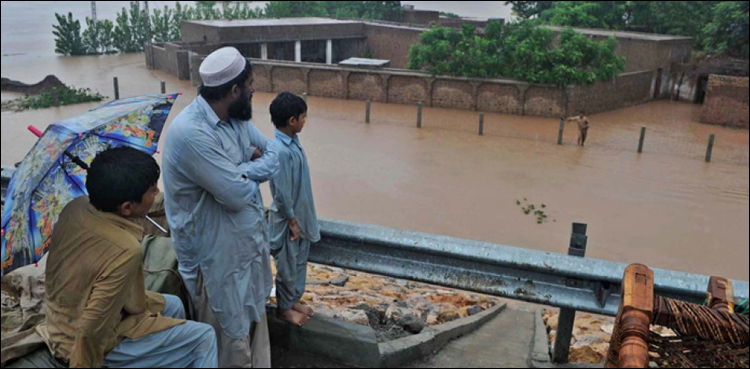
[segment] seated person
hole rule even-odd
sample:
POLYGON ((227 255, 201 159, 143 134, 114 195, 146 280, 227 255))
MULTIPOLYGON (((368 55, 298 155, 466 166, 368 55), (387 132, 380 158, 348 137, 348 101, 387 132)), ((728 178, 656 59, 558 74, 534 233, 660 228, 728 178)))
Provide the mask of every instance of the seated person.
POLYGON ((40 331, 54 356, 72 367, 198 367, 202 368, 217 367, 217 344, 214 330, 207 324, 184 321, 185 311, 178 297, 145 291, 141 241, 144 229, 132 221, 146 215, 159 191, 157 184, 160 174, 159 166, 151 156, 132 148, 122 147, 107 150, 99 154, 91 164, 86 183, 89 196, 76 199, 65 207, 52 234, 46 267, 45 296, 46 322, 40 331))

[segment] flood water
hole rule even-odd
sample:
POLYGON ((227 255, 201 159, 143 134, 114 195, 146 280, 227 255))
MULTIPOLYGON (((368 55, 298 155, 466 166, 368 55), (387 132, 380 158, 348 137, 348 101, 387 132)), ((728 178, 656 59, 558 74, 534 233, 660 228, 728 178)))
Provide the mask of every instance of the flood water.
MULTIPOLYGON (((571 126, 565 132, 565 146, 556 146, 558 120, 487 113, 484 136, 478 136, 477 112, 425 108, 423 129, 415 128, 416 107, 373 103, 372 124, 364 124, 364 102, 310 97, 309 123, 301 137, 309 157, 320 216, 549 251, 566 252, 573 221, 589 224, 589 248, 587 256, 628 263, 639 262, 652 266, 749 280, 749 205, 748 132, 698 124, 700 106, 662 101, 593 116, 588 146, 583 150, 575 146, 576 135, 571 126), (515 201, 526 199, 537 206, 544 204, 549 222, 539 225, 534 217, 525 215, 515 201), (717 135, 713 163, 703 163, 708 136, 713 133, 717 135), (641 126, 648 127, 643 155, 635 153, 641 126)), ((164 73, 145 69, 143 54, 75 58, 55 56, 52 32, 54 13, 71 11, 78 20, 90 14, 90 2, 2 2, 2 76, 32 84, 52 73, 68 84, 91 88, 112 98, 112 77, 119 76, 121 96, 158 92, 160 80, 166 80, 169 91, 184 91, 173 111, 172 118, 195 97, 195 88, 164 73)), ((55 121, 80 114, 98 104, 80 105, 19 113, 2 112, 0 159, 5 166, 21 160, 36 140, 25 128, 30 123, 42 128, 55 121)), ((510 9, 501 2, 406 2, 418 8, 454 12, 465 16, 508 17, 510 9)), ((267 108, 274 95, 259 93, 254 97, 255 123, 268 137, 274 134, 267 108)), ((128 2, 97 2, 99 18, 111 18, 128 2)), ((170 1, 149 2, 151 9, 175 4, 170 1)), ((267 187, 263 186, 266 203, 271 198, 267 187)), ((18 97, 4 91, 2 99, 18 97)))
MULTIPOLYGON (((700 106, 662 101, 593 116, 588 148, 575 147, 575 132, 567 129, 564 146, 556 145, 558 120, 494 114, 485 116, 485 135, 479 137, 477 112, 425 108, 423 129, 415 128, 416 107, 390 104, 373 104, 372 124, 364 124, 364 102, 310 97, 308 125, 300 137, 309 155, 319 216, 556 252, 566 252, 573 221, 588 223, 590 257, 748 280, 749 208, 748 132, 697 124, 700 106), (525 198, 538 207, 545 203, 549 222, 540 225, 516 205, 525 198), (718 136, 714 163, 703 163, 707 138, 712 132, 718 136), (636 153, 640 126, 647 126, 645 153, 636 153)), ((119 76, 121 96, 158 92, 160 80, 166 80, 169 91, 184 91, 169 121, 195 97, 195 88, 164 73, 146 70, 142 53, 118 56, 67 58, 42 58, 33 62, 7 63, 3 56, 2 76, 30 83, 37 82, 48 74, 55 74, 65 83, 91 88, 112 97, 112 77, 119 76)), ((55 121, 80 114, 96 103, 18 113, 2 112, 0 159, 5 166, 20 161, 36 140, 25 128, 30 123, 42 128, 55 121)), ((257 93, 254 98, 255 124, 269 137, 274 133, 268 110, 273 94, 257 93)), ((269 189, 264 185, 264 198, 269 203, 269 189)), ((3 100, 14 96, 3 92, 3 100)))

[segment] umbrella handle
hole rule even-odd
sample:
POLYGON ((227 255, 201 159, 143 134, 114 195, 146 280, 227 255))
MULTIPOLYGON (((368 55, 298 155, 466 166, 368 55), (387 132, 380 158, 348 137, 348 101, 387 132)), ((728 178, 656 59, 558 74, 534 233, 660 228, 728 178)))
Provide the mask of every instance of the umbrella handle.
POLYGON ((41 138, 43 134, 42 131, 41 131, 32 125, 29 125, 27 128, 28 130, 39 138, 41 138))
MULTIPOLYGON (((81 168, 86 171, 90 170, 89 169, 89 166, 79 158, 71 154, 67 151, 63 152, 67 157, 81 168)), ((39 138, 41 138, 43 134, 41 131, 32 125, 29 125, 27 128, 28 130, 39 138)))

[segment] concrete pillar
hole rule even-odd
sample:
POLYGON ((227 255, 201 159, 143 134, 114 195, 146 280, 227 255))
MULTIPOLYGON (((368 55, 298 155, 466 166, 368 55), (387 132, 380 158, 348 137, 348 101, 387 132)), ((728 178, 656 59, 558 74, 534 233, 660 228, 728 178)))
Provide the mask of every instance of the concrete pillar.
POLYGON ((275 66, 271 65, 269 66, 267 66, 270 91, 268 92, 274 92, 275 90, 273 74, 275 66))
POLYGON ((302 46, 301 41, 295 41, 295 62, 300 62, 302 61, 301 56, 302 58, 302 46))
POLYGON ((326 45, 326 64, 333 64, 333 49, 332 40, 328 38, 326 45))
POLYGON ((472 103, 471 110, 475 110, 474 111, 478 110, 478 95, 479 89, 482 84, 482 82, 474 81, 470 82, 470 83, 472 87, 472 103))
POLYGON ((348 87, 349 81, 349 77, 351 73, 352 72, 346 71, 341 71, 342 81, 343 81, 342 92, 343 99, 349 99, 349 85, 348 87))
POLYGON ((526 93, 530 86, 529 84, 518 84, 516 86, 519 91, 519 98, 521 105, 521 115, 525 115, 526 106, 526 93))
POLYGON ((390 84, 390 80, 393 75, 391 74, 387 74, 383 75, 380 75, 381 80, 384 84, 384 90, 385 94, 383 102, 387 103, 389 102, 390 84))
POLYGON ((427 99, 426 103, 428 107, 432 107, 433 105, 434 85, 436 81, 436 78, 429 78, 425 81, 427 81, 427 99))
POLYGON ((305 84, 305 90, 306 94, 309 90, 310 92, 310 84, 309 80, 310 68, 301 68, 301 72, 303 73, 303 77, 305 84))
POLYGON ((267 43, 261 43, 261 59, 264 60, 268 60, 268 52, 267 43))

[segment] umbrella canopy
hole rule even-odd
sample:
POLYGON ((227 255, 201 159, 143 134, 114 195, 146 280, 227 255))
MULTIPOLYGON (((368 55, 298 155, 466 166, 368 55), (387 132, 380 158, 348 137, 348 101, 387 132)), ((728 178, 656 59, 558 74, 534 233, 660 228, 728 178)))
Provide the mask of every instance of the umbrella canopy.
POLYGON ((54 225, 65 206, 74 199, 87 194, 85 185, 86 169, 75 163, 75 159, 89 165, 98 153, 108 148, 127 145, 152 155, 156 152, 160 136, 177 94, 137 96, 111 102, 91 110, 77 117, 57 122, 48 128, 15 171, 7 191, 5 207, 2 216, 2 275, 22 266, 38 262, 47 250, 54 225))

